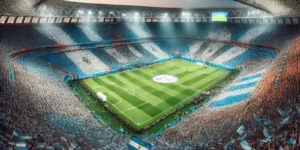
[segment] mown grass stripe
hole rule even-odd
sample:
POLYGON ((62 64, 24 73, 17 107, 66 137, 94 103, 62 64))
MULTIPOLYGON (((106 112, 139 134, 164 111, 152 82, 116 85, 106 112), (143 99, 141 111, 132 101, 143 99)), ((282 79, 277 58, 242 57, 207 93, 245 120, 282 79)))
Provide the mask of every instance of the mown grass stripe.
MULTIPOLYGON (((91 89, 90 89, 93 93, 95 95, 95 97, 98 92, 102 92, 104 94, 108 97, 108 101, 110 104, 114 104, 119 102, 119 99, 118 98, 122 99, 120 98, 118 94, 112 92, 106 88, 104 87, 97 87, 99 88, 91 89)), ((101 100, 99 99, 97 98, 97 100, 101 100)))
POLYGON ((124 100, 120 102, 119 102, 113 105, 115 106, 122 112, 127 111, 129 109, 135 108, 135 107, 131 105, 131 104, 124 100))
POLYGON ((98 77, 99 78, 95 78, 93 79, 98 85, 102 86, 106 86, 108 84, 102 80, 98 77))
MULTIPOLYGON (((173 96, 168 94, 164 92, 161 91, 169 91, 171 90, 164 88, 166 87, 157 87, 155 88, 149 84, 150 85, 144 84, 147 82, 144 80, 145 82, 140 81, 128 74, 124 74, 123 77, 127 78, 132 81, 136 84, 140 85, 140 86, 142 89, 147 90, 153 95, 161 99, 166 99, 171 97, 173 96), (160 90, 157 88, 162 88, 165 90, 160 90)), ((172 92, 177 95, 179 93, 174 91, 172 92)), ((182 97, 182 93, 181 96, 179 97, 182 97)))
POLYGON ((209 75, 203 74, 194 78, 191 78, 191 79, 184 82, 182 84, 186 86, 189 86, 197 81, 199 81, 204 78, 208 76, 209 75))
POLYGON ((126 84, 126 87, 130 87, 133 91, 134 89, 135 94, 141 97, 144 97, 148 99, 154 99, 148 103, 152 103, 150 104, 154 105, 158 103, 163 102, 164 100, 151 94, 151 91, 149 89, 143 90, 146 89, 142 87, 138 85, 137 85, 133 82, 129 80, 126 78, 125 78, 119 74, 117 74, 116 77, 120 80, 125 84, 126 84))
MULTIPOLYGON (((194 94, 195 92, 196 91, 189 88, 180 86, 177 85, 179 84, 160 84, 160 86, 164 86, 163 87, 171 90, 177 93, 181 93, 187 96, 190 96, 190 94, 194 94), (184 93, 182 92, 185 91, 184 93)), ((135 75, 142 76, 148 78, 150 79, 148 80, 152 80, 152 77, 149 77, 151 76, 147 74, 142 71, 138 70, 135 71, 137 72, 133 72, 137 74, 135 75)))
POLYGON ((154 117, 159 114, 163 112, 162 110, 148 103, 143 105, 136 107, 145 113, 152 117, 154 117))
MULTIPOLYGON (((142 68, 131 71, 126 71, 122 73, 97 78, 93 79, 93 82, 89 82, 91 87, 89 89, 95 94, 98 92, 102 92, 107 95, 109 104, 112 111, 114 112, 135 128, 137 129, 141 129, 172 111, 176 109, 183 104, 186 103, 199 94, 214 85, 225 77, 229 72, 213 68, 207 66, 203 66, 180 60, 172 60, 170 61, 153 65, 147 68, 142 68), (153 76, 160 74, 167 74, 176 76, 180 79, 178 83, 166 84, 161 84, 157 83, 152 80, 153 76), (91 89, 92 87, 96 88, 91 89), (219 70, 219 72, 215 71, 219 70)), ((82 84, 88 87, 89 84, 82 84)))
POLYGON ((148 120, 153 120, 153 117, 150 116, 144 112, 139 109, 133 109, 129 110, 123 113, 126 114, 127 117, 130 118, 133 123, 132 125, 135 127, 139 128, 137 129, 142 129, 144 126, 140 124, 140 123, 144 122, 148 120))
POLYGON ((158 74, 162 74, 169 73, 169 71, 173 69, 173 70, 178 68, 174 67, 176 66, 170 66, 172 67, 169 66, 164 68, 159 69, 153 68, 154 69, 148 68, 147 68, 142 71, 145 71, 150 74, 154 75, 158 74))
POLYGON ((179 78, 179 83, 183 83, 187 81, 188 80, 190 80, 194 78, 203 74, 207 74, 208 71, 213 70, 218 70, 214 68, 207 68, 201 71, 192 72, 189 74, 181 78, 179 78))
POLYGON ((106 88, 110 89, 112 91, 116 92, 124 99, 132 105, 135 106, 141 105, 142 104, 146 102, 137 97, 122 89, 116 86, 112 85, 107 85, 106 88))
POLYGON ((171 107, 169 104, 164 101, 165 102, 160 103, 154 106, 162 110, 165 110, 171 107))
MULTIPOLYGON (((155 89, 155 91, 165 91, 164 93, 168 92, 168 93, 176 95, 181 92, 177 90, 175 90, 169 87, 169 86, 173 84, 163 84, 155 83, 150 76, 142 71, 138 71, 136 72, 130 72, 136 76, 140 77, 144 77, 148 78, 148 79, 147 83, 148 82, 150 87, 155 89), (155 87, 155 88, 153 87, 154 85, 155 87), (159 89, 161 90, 158 90, 159 89)), ((183 98, 186 96, 181 96, 181 98, 183 98)), ((182 89, 181 91, 185 90, 186 89, 182 89)), ((178 87, 177 89, 179 89, 178 87)))
POLYGON ((220 70, 214 70, 211 74, 207 75, 209 74, 203 74, 194 78, 190 78, 192 79, 186 81, 182 83, 183 85, 188 86, 192 85, 193 83, 197 83, 199 80, 201 83, 201 80, 207 77, 211 78, 209 77, 212 73, 213 74, 219 71, 220 70))
POLYGON ((134 81, 137 84, 141 85, 141 87, 146 88, 154 92, 157 91, 164 91, 164 93, 167 93, 173 95, 177 95, 178 93, 178 91, 173 91, 175 90, 170 89, 167 87, 165 87, 165 84, 162 84, 154 82, 150 76, 142 71, 137 71, 139 72, 129 72, 126 76, 126 78, 130 78, 129 79, 134 81), (140 79, 141 78, 146 80, 138 80, 136 79, 140 79))
POLYGON ((193 71, 195 72, 188 71, 190 72, 184 71, 183 71, 175 76, 179 77, 177 78, 184 78, 186 76, 191 74, 192 73, 196 72, 200 72, 208 68, 209 67, 202 67, 202 68, 195 70, 193 71))
POLYGON ((215 74, 211 75, 207 77, 206 77, 200 81, 199 81, 194 84, 189 86, 197 89, 203 89, 203 87, 207 86, 205 85, 211 83, 211 84, 215 85, 214 84, 227 75, 227 74, 221 71, 221 70, 217 70, 219 71, 215 72, 215 74))
POLYGON ((113 82, 117 84, 118 85, 124 87, 122 86, 126 86, 126 84, 125 84, 117 78, 115 76, 111 75, 110 75, 106 77, 108 78, 106 79, 108 79, 113 82))

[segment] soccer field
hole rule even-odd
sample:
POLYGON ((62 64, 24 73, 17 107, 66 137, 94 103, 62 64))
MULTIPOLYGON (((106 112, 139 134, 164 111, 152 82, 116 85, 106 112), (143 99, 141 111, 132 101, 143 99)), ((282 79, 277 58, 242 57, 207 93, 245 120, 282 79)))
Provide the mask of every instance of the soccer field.
POLYGON ((156 121, 162 118, 175 110, 181 106, 193 100, 193 99, 213 86, 229 75, 230 71, 223 70, 193 63, 178 59, 174 59, 163 63, 153 65, 148 67, 125 71, 120 73, 82 80, 80 83, 94 95, 101 92, 107 96, 107 101, 105 102, 109 107, 110 109, 127 123, 137 130, 141 130, 156 121), (171 82, 169 83, 158 83, 161 82, 171 82), (160 76, 158 75, 170 75, 168 76, 160 76))

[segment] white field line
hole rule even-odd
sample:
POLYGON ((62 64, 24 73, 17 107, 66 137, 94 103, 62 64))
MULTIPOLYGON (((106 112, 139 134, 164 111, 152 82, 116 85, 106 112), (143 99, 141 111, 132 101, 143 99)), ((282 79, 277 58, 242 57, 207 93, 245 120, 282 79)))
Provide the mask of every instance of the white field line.
MULTIPOLYGON (((135 123, 135 121, 134 121, 129 117, 127 116, 129 115, 127 115, 123 112, 117 107, 115 107, 118 111, 124 115, 130 120, 135 123)), ((139 124, 138 126, 140 126, 139 124)))
POLYGON ((201 91, 197 89, 193 89, 189 87, 179 83, 175 83, 176 85, 184 87, 188 89, 197 90, 195 91, 201 92, 201 91))
MULTIPOLYGON (((113 93, 109 92, 107 93, 109 93, 114 97, 120 101, 115 104, 117 104, 122 102, 122 100, 118 97, 116 97, 113 93)), ((114 103, 113 105, 115 105, 114 103)))
POLYGON ((190 72, 195 72, 195 70, 188 70, 179 66, 176 65, 176 67, 177 67, 183 70, 183 71, 190 72))
MULTIPOLYGON (((150 119, 149 119, 146 121, 140 124, 142 125, 152 119, 166 112, 167 110, 167 112, 171 109, 175 107, 171 107, 161 113, 155 116, 150 119)), ((196 93, 187 98, 182 101, 181 102, 181 103, 176 104, 178 105, 182 103, 187 101, 186 100, 192 97, 197 94, 197 95, 200 93, 196 93)), ((139 124, 138 126, 140 126, 139 124)), ((178 108, 178 107, 177 106, 177 108, 178 108)))
MULTIPOLYGON (((168 111, 173 108, 175 107, 170 107, 170 108, 153 117, 142 123, 138 125, 138 126, 142 125, 152 119, 166 112, 167 111, 168 111)), ((198 95, 199 95, 201 91, 200 90, 196 90, 199 92, 197 92, 189 97, 188 97, 179 103, 176 105, 178 105, 182 103, 186 102, 187 99, 189 99, 197 94, 198 95)), ((217 81, 215 80, 214 80, 213 83, 217 81)), ((180 68, 182 67, 176 66, 180 68)), ((178 82, 177 84, 179 84, 178 82)), ((184 86, 183 84, 182 86, 184 86)))
MULTIPOLYGON (((131 119, 128 115, 125 114, 125 111, 122 111, 116 106, 115 105, 121 102, 122 101, 127 101, 125 100, 121 97, 122 100, 120 100, 121 99, 115 96, 114 96, 115 95, 109 92, 111 95, 118 99, 119 101, 119 102, 115 104, 111 104, 114 105, 116 109, 121 113, 124 115, 133 122, 135 123, 135 121, 131 119)), ((116 85, 120 87, 120 86, 115 83, 110 83, 107 85, 116 85)), ((133 108, 129 108, 131 109, 138 108, 136 107, 131 107, 133 108)), ((128 93, 133 94, 129 92, 125 89, 123 88, 122 88, 123 89, 127 91, 128 93)), ((147 104, 146 103, 146 102, 142 104, 141 105, 147 104)), ((98 85, 101 87, 105 87, 106 86, 102 86, 98 85)), ((136 96, 135 94, 134 96, 136 96)), ((139 124, 138 126, 140 126, 139 124)))
MULTIPOLYGON (((167 112, 165 111, 169 111, 171 108, 175 108, 174 107, 170 107, 170 108, 155 116, 150 119, 149 119, 146 121, 142 123, 141 124, 141 125, 156 117, 161 114, 167 112)), ((200 93, 201 92, 197 93, 196 93, 185 99, 176 105, 178 105, 182 103, 186 102, 187 99, 189 99, 197 94, 198 96, 200 93)), ((216 79, 212 82, 214 83, 218 80, 216 79)), ((219 78, 221 78, 220 76, 219 78)), ((139 126, 140 126, 140 125, 139 124, 139 126)))
MULTIPOLYGON (((119 102, 115 104, 117 104, 121 102, 122 100, 119 99, 121 98, 125 101, 122 97, 119 98, 114 95, 113 93, 109 92, 107 93, 109 93, 114 97, 118 99, 119 101, 119 102)), ((98 83, 98 87, 94 88, 91 88, 94 90, 100 87, 106 87, 102 85, 100 85, 98 83)), ((118 85, 115 83, 108 83, 108 85, 118 85)), ((129 93, 130 93, 130 92, 125 89, 121 87, 123 89, 129 93)), ((114 103, 113 105, 115 105, 114 103)), ((131 93, 131 94, 132 94, 133 93, 131 93)))
MULTIPOLYGON (((125 99, 121 97, 119 98, 117 97, 113 94, 109 92, 110 94, 119 100, 119 102, 114 104, 111 104, 115 106, 115 108, 117 108, 119 111, 120 112, 129 118, 126 114, 124 114, 125 112, 136 108, 147 103, 144 99, 135 94, 135 91, 130 89, 126 89, 122 87, 115 83, 111 83, 113 82, 107 84, 110 85, 115 85, 119 87, 128 92, 128 93, 133 95, 134 96, 135 96, 144 101, 145 102, 137 106, 132 107, 126 110, 122 111, 119 109, 118 108, 116 105, 122 102, 122 101, 126 101, 125 99), (133 91, 133 93, 129 92, 132 91, 133 91), (119 99, 121 98, 122 100, 119 99)), ((104 87, 106 86, 102 86, 100 87, 104 87)), ((134 121, 130 119, 130 120, 134 122, 134 121)))
MULTIPOLYGON (((122 87, 121 87, 115 83, 111 83, 113 82, 109 83, 108 85, 116 85, 129 93, 139 98, 145 102, 146 103, 141 104, 136 107, 129 108, 128 110, 122 111, 117 107, 115 105, 119 103, 121 102, 119 102, 115 104, 111 104, 114 105, 117 110, 124 115, 130 120, 135 123, 136 123, 137 126, 140 126, 152 119, 157 117, 158 116, 166 112, 171 111, 169 110, 175 107, 171 107, 166 110, 165 110, 157 115, 153 117, 152 117, 146 121, 145 121, 142 123, 137 123, 134 121, 124 113, 126 112, 133 109, 137 108, 139 106, 143 105, 147 103, 144 99, 128 91, 128 89, 126 89, 122 87)), ((201 91, 196 89, 195 90, 199 92, 197 92, 194 94, 188 97, 179 103, 175 105, 178 105, 184 103, 188 100, 186 99, 190 99, 190 98, 195 96, 196 94, 199 95, 201 91)), ((176 67, 183 69, 181 70, 188 71, 183 68, 178 66, 176 67)), ((175 83, 180 85, 188 88, 187 86, 177 83, 175 83)), ((127 100, 125 100, 122 98, 125 102, 127 100)), ((132 92, 133 90, 135 94, 135 92, 133 89, 132 92)), ((120 100, 119 97, 118 100, 120 100)), ((178 108, 177 106, 176 110, 178 108)), ((212 81, 215 82, 217 81, 212 81)), ((100 86, 103 87, 105 86, 100 86)), ((195 71, 194 69, 193 71, 195 71)))
POLYGON ((136 94, 134 90, 131 89, 126 89, 122 87, 115 83, 116 86, 120 87, 122 89, 135 96, 136 96, 136 94), (132 91, 130 92, 130 91, 132 91), (133 92, 131 93, 131 92, 133 92))
MULTIPOLYGON (((158 115, 162 115, 161 114, 166 112, 167 111, 168 111, 174 107, 170 107, 170 108, 153 117, 152 117, 146 121, 142 123, 139 123, 138 126, 140 126, 152 119, 158 116, 158 115)), ((195 90, 197 91, 199 92, 197 92, 189 97, 188 97, 182 101, 180 102, 183 103, 181 102, 186 102, 186 100, 196 95, 197 93, 197 95, 202 91, 199 90, 195 90)), ((135 107, 131 108, 127 110, 122 112, 124 114, 123 112, 125 112, 135 108, 136 108, 138 107, 135 107)), ((139 105, 138 106, 144 105, 146 103, 139 105)), ((180 103, 176 104, 179 105, 180 103)), ((118 110, 120 111, 119 108, 118 110)), ((128 117, 126 114, 125 115, 128 117)), ((178 82, 177 84, 179 84, 178 82)), ((183 84, 182 86, 184 86, 183 84)))
MULTIPOLYGON (((135 96, 136 96, 136 95, 135 91, 130 89, 126 89, 122 87, 115 83, 111 82, 106 85, 116 85, 122 89, 135 96)), ((92 89, 95 89, 100 87, 104 87, 106 86, 98 85, 98 87, 92 89)))
MULTIPOLYGON (((119 87, 124 90, 130 94, 132 94, 132 95, 137 97, 145 102, 144 104, 147 103, 143 98, 138 96, 137 94, 136 96, 136 92, 133 90, 124 88, 115 83, 112 83, 112 82, 107 85, 114 85, 119 87)), ((119 102, 115 104, 112 105, 115 105, 119 103, 119 102)), ((127 100, 125 100, 122 98, 125 102, 127 100)), ((106 86, 102 86, 100 87, 104 87, 106 86)), ((109 93, 111 94, 110 91, 109 93)))
POLYGON ((144 103, 139 105, 128 109, 123 111, 124 112, 134 109, 145 104, 146 104, 146 102, 144 103))
POLYGON ((147 103, 143 98, 135 94, 135 91, 130 89, 130 90, 134 92, 134 94, 129 92, 129 91, 126 90, 128 89, 123 88, 120 86, 116 84, 117 86, 123 89, 129 93, 137 97, 142 100, 146 103, 147 103))

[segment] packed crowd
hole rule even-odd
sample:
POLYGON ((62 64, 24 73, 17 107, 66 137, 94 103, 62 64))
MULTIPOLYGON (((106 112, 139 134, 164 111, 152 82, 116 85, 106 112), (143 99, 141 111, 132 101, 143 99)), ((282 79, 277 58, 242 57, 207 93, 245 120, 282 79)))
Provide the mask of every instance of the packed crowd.
POLYGON ((283 0, 285 1, 277 0, 262 1, 258 0, 240 0, 242 1, 252 5, 269 11, 276 15, 298 15, 300 12, 297 8, 300 6, 300 5, 299 1, 289 0, 283 0), (274 9, 275 8, 277 9, 274 9))
MULTIPOLYGON (((175 33, 166 33, 156 25, 149 25, 135 29, 127 29, 126 25, 101 25, 90 28, 93 30, 85 33, 80 31, 79 25, 37 26, 6 26, 1 28, 0 55, 1 64, 0 69, 0 109, 3 125, 0 144, 6 147, 17 146, 8 142, 23 142, 22 136, 32 136, 25 146, 37 147, 41 143, 46 142, 45 147, 50 146, 60 145, 66 148, 80 146, 86 148, 100 147, 104 149, 110 149, 115 148, 120 149, 125 148, 129 138, 125 135, 116 134, 109 127, 99 123, 63 82, 58 81, 55 77, 60 75, 44 63, 32 60, 23 62, 12 60, 15 79, 14 85, 10 81, 10 74, 8 62, 8 54, 14 50, 45 45, 53 45, 57 43, 70 44, 97 40, 97 35, 103 39, 113 39, 112 34, 117 34, 123 37, 140 37, 152 35, 164 36, 168 35, 193 36, 206 37, 210 34, 210 38, 218 37, 218 31, 222 35, 230 34, 231 40, 260 43, 279 46, 284 50, 294 36, 299 35, 297 27, 283 27, 274 29, 262 26, 254 26, 224 25, 217 25, 212 29, 210 25, 200 24, 193 30, 186 30, 175 33), (138 33, 141 29, 146 31, 138 33), (239 31, 234 28, 243 29, 239 31), (269 38, 270 34, 274 38, 269 38)), ((236 106, 229 109, 212 110, 208 107, 202 107, 175 126, 170 128, 159 136, 145 137, 144 140, 156 144, 156 148, 189 147, 194 148, 203 142, 216 144, 216 140, 222 139, 227 136, 234 137, 232 133, 238 126, 239 122, 249 123, 253 118, 243 114, 261 113, 259 107, 251 109, 243 109, 249 104, 262 105, 261 101, 253 101, 236 106)), ((127 47, 116 48, 110 52, 108 48, 103 51, 99 50, 53 55, 59 58, 53 59, 63 63, 70 59, 74 66, 92 73, 93 65, 88 65, 94 63, 104 68, 110 64, 118 64, 139 59, 141 57, 152 58, 162 57, 169 54, 167 50, 173 50, 175 41, 171 41, 166 47, 161 43, 135 44, 131 48, 127 47)), ((260 58, 245 61, 242 75, 246 75, 270 66, 271 61, 260 58)), ((293 91, 300 90, 293 86, 288 87, 286 81, 296 82, 291 76, 295 77, 298 70, 285 67, 290 73, 283 72, 277 89, 293 91)), ((193 57, 201 56, 199 49, 215 58, 219 58, 210 53, 217 53, 223 55, 233 47, 216 45, 219 50, 209 49, 212 44, 207 45, 202 49, 198 41, 198 49, 193 51, 197 54, 193 57)), ((185 50, 188 46, 178 42, 180 52, 190 53, 191 49, 185 50)), ((291 63, 290 58, 299 63, 298 57, 290 57, 286 63, 291 63)), ((253 129, 251 123, 243 125, 249 129, 253 129)), ((176 24, 175 28, 183 29, 184 25, 176 24)), ((289 95, 288 99, 295 99, 297 95, 289 95)), ((262 99, 267 98, 263 93, 253 93, 263 95, 262 99)), ((187 41, 191 44, 196 43, 197 41, 187 41)), ((270 88, 267 93, 274 93, 270 88)), ((66 62, 65 66, 73 66, 66 62)), ((264 88, 259 89, 268 89, 268 85, 264 88)), ((279 102, 280 98, 274 97, 279 102)), ((275 114, 270 109, 270 114, 275 114)), ((296 56, 300 55, 290 52, 296 56)), ((291 106, 291 102, 286 102, 291 106)), ((227 59, 232 57, 228 55, 227 59)), ((296 68, 300 66, 292 66, 296 68)), ((261 116, 265 118, 271 117, 261 116)), ((23 145, 25 143, 17 143, 23 145)))
MULTIPOLYGON (((277 75, 278 68, 280 68, 282 60, 279 58, 274 61, 262 79, 250 100, 247 102, 234 105, 215 110, 207 109, 199 109, 185 120, 179 123, 176 127, 168 129, 164 135, 165 141, 169 141, 176 142, 188 139, 194 143, 198 144, 197 141, 204 141, 213 145, 218 145, 219 141, 227 143, 227 142, 231 141, 231 137, 235 139, 236 136, 234 132, 229 132, 239 128, 242 123, 247 128, 252 132, 247 132, 247 137, 252 137, 246 140, 252 148, 259 148, 261 146, 267 149, 274 147, 276 149, 280 147, 286 148, 287 146, 291 147, 295 147, 295 140, 297 142, 295 135, 295 131, 300 132, 295 125, 299 125, 299 104, 296 102, 299 101, 299 72, 295 69, 299 67, 299 39, 291 47, 287 60, 287 64, 282 73, 278 87, 274 90, 274 82, 277 75), (265 126, 269 133, 276 134, 269 139, 264 138, 263 132, 265 126), (258 118, 267 118, 272 122, 270 127, 267 119, 262 120, 258 118), (166 138, 171 135, 176 138, 171 140, 166 138), (275 113, 279 107, 287 111, 278 110, 279 113, 275 113), (254 122, 260 121, 259 126, 254 122), (253 120, 254 113, 257 117, 253 120), (265 120, 267 124, 264 126, 265 120), (225 128, 228 130, 223 130, 225 128)), ((281 53, 278 57, 282 57, 281 53)), ((183 142, 179 142, 180 144, 184 144, 183 142)), ((239 143, 234 141, 236 144, 239 143)))

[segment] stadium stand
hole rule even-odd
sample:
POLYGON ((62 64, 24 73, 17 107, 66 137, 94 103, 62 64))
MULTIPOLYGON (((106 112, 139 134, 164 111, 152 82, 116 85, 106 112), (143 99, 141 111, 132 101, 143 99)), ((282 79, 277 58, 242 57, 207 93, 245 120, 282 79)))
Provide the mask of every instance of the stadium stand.
MULTIPOLYGON (((233 128, 238 129, 242 123, 246 128, 247 136, 238 138, 239 140, 245 138, 250 144, 252 148, 264 148, 268 149, 272 148, 297 148, 295 139, 300 138, 295 135, 297 129, 293 128, 297 121, 293 117, 299 117, 299 106, 296 101, 297 101, 298 88, 293 86, 298 84, 297 72, 295 69, 299 63, 298 59, 299 47, 299 40, 293 42, 292 46, 285 48, 290 50, 287 60, 287 65, 283 71, 281 79, 282 79, 278 87, 274 91, 274 81, 276 77, 278 68, 280 68, 282 55, 277 56, 280 57, 274 62, 269 71, 266 72, 257 88, 253 94, 250 102, 232 106, 230 109, 222 109, 217 111, 203 110, 198 110, 185 121, 181 122, 174 128, 169 129, 162 138, 166 139, 170 134, 174 137, 189 138, 193 141, 198 141, 201 139, 207 139, 207 136, 217 136, 219 140, 211 141, 206 141, 199 145, 203 148, 212 147, 204 143, 208 142, 216 143, 212 145, 217 145, 223 143, 228 143, 224 145, 236 146, 237 142, 229 138, 225 140, 221 137, 228 136, 235 136, 223 130, 219 130, 219 127, 228 129, 233 128), (263 135, 268 135, 259 124, 264 124, 272 135, 279 138, 284 137, 280 140, 269 140, 263 135), (274 113, 279 106, 290 113, 274 113), (193 136, 190 138, 195 132, 204 134, 205 138, 202 136, 193 136), (270 115, 273 117, 268 119, 262 119, 265 118, 270 115), (191 124, 191 122, 197 122, 197 124, 191 124), (287 129, 284 133, 283 128, 287 129), (257 139, 261 139, 258 143, 257 139), (206 126, 203 129, 202 126, 206 126), (248 119, 253 118, 254 115, 254 119, 248 119)), ((240 81, 244 82, 244 81, 256 79, 261 74, 254 74, 249 76, 240 78, 240 81)), ((182 141, 179 139, 174 139, 171 141, 182 141)))
MULTIPOLYGON (((32 140, 25 140, 28 148, 41 147, 81 147, 88 148, 99 147, 107 149, 126 147, 128 136, 117 134, 107 125, 100 123, 84 105, 74 95, 67 85, 60 81, 64 74, 52 69, 57 67, 68 72, 81 75, 107 70, 111 67, 127 64, 139 60, 165 58, 177 53, 197 58, 217 64, 233 67, 244 66, 241 74, 206 106, 196 110, 180 122, 175 123, 164 132, 155 136, 147 136, 142 139, 154 144, 154 148, 163 149, 171 148, 178 149, 188 148, 193 149, 201 148, 204 142, 208 144, 207 147, 211 147, 220 141, 222 148, 232 138, 236 137, 235 129, 239 127, 239 123, 244 122, 247 129, 254 129, 248 135, 249 139, 261 130, 255 129, 252 119, 252 114, 259 114, 260 117, 267 118, 271 115, 273 124, 280 122, 278 118, 272 116, 276 110, 267 108, 276 108, 282 105, 285 110, 289 110, 288 106, 295 103, 299 95, 298 83, 299 71, 299 41, 293 43, 286 62, 287 66, 283 67, 278 86, 273 92, 274 82, 282 54, 286 52, 291 42, 299 36, 299 27, 252 25, 216 24, 212 27, 208 24, 198 23, 194 30, 184 28, 183 24, 179 23, 173 27, 184 30, 172 34, 161 32, 162 28, 155 24, 144 26, 120 24, 103 24, 95 25, 89 28, 83 25, 53 25, 3 26, 0 30, 1 37, 0 44, 0 59, 1 63, 0 70, 0 104, 1 120, 6 128, 1 129, 1 133, 5 134, 5 142, 1 143, 5 147, 11 147, 17 144, 9 141, 18 141, 23 142, 20 135, 27 135, 32 136, 32 140), (103 48, 62 53, 53 53, 46 51, 41 51, 25 55, 17 60, 11 60, 14 77, 14 84, 10 84, 12 74, 9 63, 9 53, 19 49, 60 44, 71 45, 93 41, 100 41, 104 39, 111 40, 131 38, 156 37, 167 37, 170 36, 206 38, 212 39, 243 42, 247 43, 271 45, 280 48, 281 52, 263 53, 259 50, 220 43, 195 40, 174 39, 132 44, 127 46, 103 48), (237 103, 248 99, 247 103, 237 103), (273 53, 278 53, 276 59, 273 53), (204 141, 201 145, 198 141, 204 141), (217 107, 215 110, 210 107, 217 107), (11 136, 15 130, 15 135, 11 136), (264 114, 262 110, 266 110, 264 114)), ((251 146, 256 145, 248 141, 251 146)), ((22 146, 25 143, 17 143, 22 146)))
POLYGON ((274 1, 268 0, 264 1, 254 0, 249 1, 243 0, 238 0, 238 1, 252 5, 252 6, 260 8, 268 11, 272 13, 272 14, 279 15, 297 15, 300 13, 298 9, 296 8, 298 8, 300 4, 299 1, 287 0, 283 1, 275 0, 274 1))
POLYGON ((214 108, 227 106, 236 103, 244 101, 250 98, 255 89, 263 75, 265 71, 263 70, 252 74, 247 74, 249 75, 245 76, 246 75, 239 77, 228 86, 222 94, 216 97, 211 100, 210 107, 214 108))

